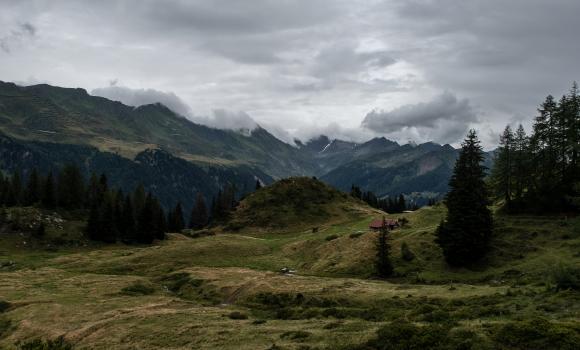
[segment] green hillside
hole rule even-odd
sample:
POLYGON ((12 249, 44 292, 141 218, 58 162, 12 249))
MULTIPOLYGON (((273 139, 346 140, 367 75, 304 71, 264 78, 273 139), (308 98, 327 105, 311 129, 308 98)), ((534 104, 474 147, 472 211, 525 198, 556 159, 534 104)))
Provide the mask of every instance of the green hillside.
POLYGON ((242 164, 257 166, 271 175, 279 177, 312 173, 313 169, 298 150, 277 139, 260 127, 247 136, 237 132, 214 129, 193 123, 160 104, 145 105, 136 108, 103 98, 89 95, 85 90, 41 85, 23 87, 10 83, 0 82, 0 131, 7 135, 18 139, 72 144, 91 145, 101 150, 119 154, 130 159, 146 149, 161 148, 175 155, 194 162, 205 164, 237 165, 242 164))
POLYGON ((234 230, 242 228, 246 230, 258 229, 295 230, 299 228, 313 228, 320 224, 328 224, 357 218, 363 215, 368 215, 372 210, 361 202, 337 190, 314 178, 300 177, 295 177, 281 180, 250 194, 242 201, 228 222, 227 228, 234 230))
MULTIPOLYGON (((413 337, 418 326, 424 335, 464 349, 573 349, 580 335, 580 296, 577 291, 556 288, 580 266, 580 218, 511 216, 500 216, 488 259, 472 269, 451 269, 445 265, 438 247, 434 243, 434 231, 446 210, 440 205, 392 217, 406 216, 410 224, 391 233, 392 255, 397 277, 384 281, 372 279, 375 234, 366 230, 370 220, 379 216, 371 211, 320 224, 318 233, 305 228, 299 220, 283 228, 266 227, 234 233, 220 233, 193 239, 179 234, 171 234, 168 240, 152 246, 97 245, 72 234, 77 224, 62 217, 63 222, 48 225, 46 238, 37 239, 23 231, 13 231, 6 222, 0 229, 0 347, 10 347, 19 342, 62 337, 76 348, 207 349, 320 349, 355 348, 364 343, 395 338, 386 329, 413 337), (415 255, 411 261, 403 259, 400 248, 404 241, 415 255), (284 266, 297 271, 291 275, 279 273, 284 266)), ((248 198, 249 207, 258 208, 271 194, 260 190, 253 199, 248 198)), ((289 191, 292 187, 282 184, 276 191, 289 191)), ((345 199, 339 196, 332 199, 336 206, 345 199)), ((303 185, 314 182, 304 179, 294 179, 303 185)))

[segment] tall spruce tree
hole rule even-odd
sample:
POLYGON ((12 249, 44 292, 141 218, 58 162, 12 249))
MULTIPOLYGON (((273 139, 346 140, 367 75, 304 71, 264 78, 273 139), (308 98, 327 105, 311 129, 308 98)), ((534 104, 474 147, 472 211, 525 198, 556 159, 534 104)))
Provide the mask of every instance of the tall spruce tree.
POLYGON ((12 176, 10 182, 8 186, 6 198, 6 206, 16 206, 22 204, 22 179, 20 171, 15 171, 12 176))
POLYGON ((181 202, 178 202, 175 207, 170 213, 168 216, 167 224, 168 226, 168 230, 172 232, 181 232, 185 227, 182 208, 181 202))
POLYGON ((123 241, 127 242, 131 242, 136 240, 136 227, 135 214, 132 202, 132 199, 130 195, 127 195, 124 200, 123 205, 122 211, 121 226, 121 237, 123 241))
POLYGON ((73 210, 82 208, 85 200, 85 193, 83 176, 79 168, 75 164, 70 164, 63 167, 60 173, 58 183, 58 201, 60 206, 64 208, 73 210))
POLYGON ((526 133, 522 125, 520 123, 516 131, 514 139, 513 162, 513 184, 514 196, 517 201, 518 208, 519 207, 525 191, 528 187, 530 182, 530 161, 531 157, 530 152, 529 138, 526 133))
POLYGON ((196 201, 191 213, 190 222, 189 227, 193 229, 200 229, 206 226, 208 222, 208 212, 203 195, 198 192, 196 196, 196 201))
POLYGON ((455 165, 453 174, 449 184, 450 189, 446 199, 448 210, 445 220, 441 222, 436 233, 436 241, 442 249, 446 261, 453 266, 466 266, 479 260, 487 253, 492 233, 492 216, 488 206, 488 195, 485 182, 485 168, 482 164, 484 158, 482 148, 474 130, 470 130, 462 145, 459 157, 455 165))
POLYGON ((148 193, 143 204, 143 206, 139 212, 137 230, 137 240, 139 243, 148 244, 152 243, 155 238, 156 234, 156 229, 157 223, 159 219, 151 193, 148 193))
POLYGON ((394 270, 390 258, 390 247, 388 233, 389 229, 385 218, 383 217, 382 225, 379 231, 377 236, 376 247, 376 254, 375 267, 377 275, 384 278, 392 275, 394 270))
POLYGON ((514 135, 510 126, 508 124, 500 138, 500 145, 496 151, 494 162, 494 167, 492 171, 491 178, 495 197, 499 199, 503 199, 509 208, 512 198, 512 189, 514 166, 513 168, 514 148, 514 135))
POLYGON ((36 168, 33 168, 29 175, 24 195, 24 205, 28 206, 33 205, 39 203, 41 195, 41 190, 40 177, 36 168))
POLYGON ((54 180, 52 172, 50 172, 45 179, 42 189, 42 197, 41 202, 43 207, 50 209, 54 208, 56 205, 56 194, 54 180))

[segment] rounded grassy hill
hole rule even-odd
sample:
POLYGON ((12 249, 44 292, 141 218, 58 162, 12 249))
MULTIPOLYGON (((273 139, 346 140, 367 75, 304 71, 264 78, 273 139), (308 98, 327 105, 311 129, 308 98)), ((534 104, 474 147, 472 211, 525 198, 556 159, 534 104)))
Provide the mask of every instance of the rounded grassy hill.
POLYGON ((278 181, 271 185, 260 189, 244 198, 233 214, 227 226, 231 230, 238 230, 248 228, 256 228, 284 230, 285 228, 310 227, 314 228, 318 225, 339 222, 367 215, 375 210, 358 200, 329 186, 315 178, 303 177, 293 177, 278 181))

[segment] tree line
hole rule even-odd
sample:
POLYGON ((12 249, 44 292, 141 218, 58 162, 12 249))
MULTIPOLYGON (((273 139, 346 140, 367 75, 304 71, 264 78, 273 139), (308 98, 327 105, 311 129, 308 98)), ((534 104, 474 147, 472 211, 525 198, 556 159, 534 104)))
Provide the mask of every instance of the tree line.
POLYGON ((400 196, 381 198, 377 197, 372 191, 364 191, 359 187, 353 184, 351 187, 350 195, 355 198, 359 199, 365 202, 370 206, 384 211, 388 213, 401 213, 406 210, 410 209, 414 210, 417 209, 416 207, 407 203, 403 194, 398 195, 400 196))
POLYGON ((66 165, 55 173, 51 172, 42 176, 37 169, 32 169, 25 180, 19 170, 8 176, 0 172, 0 207, 32 206, 52 210, 64 210, 88 216, 86 230, 86 234, 90 239, 103 242, 150 243, 155 239, 163 239, 166 232, 179 232, 185 228, 200 229, 206 227, 210 222, 210 216, 216 219, 224 217, 235 207, 235 187, 229 186, 212 200, 211 212, 209 212, 202 194, 198 193, 190 215, 189 223, 185 222, 182 205, 178 203, 166 213, 159 201, 151 192, 146 192, 144 186, 140 184, 131 193, 125 194, 119 188, 110 188, 105 174, 98 175, 92 174, 86 183, 80 169, 75 165, 66 165))
POLYGON ((500 146, 497 150, 496 157, 490 180, 492 192, 495 198, 504 201, 504 208, 509 212, 549 212, 571 210, 580 205, 580 159, 580 98, 577 84, 573 83, 571 90, 557 101, 552 95, 548 95, 538 109, 538 113, 534 120, 533 129, 529 136, 520 124, 515 132, 508 124, 500 138, 500 146))

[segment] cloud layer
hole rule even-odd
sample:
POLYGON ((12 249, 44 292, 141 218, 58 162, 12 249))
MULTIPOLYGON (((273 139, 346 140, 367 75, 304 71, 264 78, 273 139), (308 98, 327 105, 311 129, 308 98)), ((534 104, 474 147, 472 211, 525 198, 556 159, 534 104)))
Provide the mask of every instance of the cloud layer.
POLYGON ((463 136, 470 125, 478 121, 475 111, 467 99, 458 99, 453 93, 445 92, 428 102, 404 105, 389 111, 382 111, 373 110, 366 115, 361 124, 365 128, 378 133, 387 134, 406 133, 409 138, 414 139, 421 135, 445 143, 453 143, 463 136))
MULTIPOLYGON (((171 92, 182 99, 184 106, 172 106, 177 112, 213 117, 215 110, 241 111, 261 125, 268 125, 280 134, 305 138, 318 132, 336 132, 331 136, 370 137, 387 132, 393 138, 421 141, 431 137, 440 142, 457 142, 467 124, 482 130, 482 135, 494 135, 509 121, 531 118, 537 105, 549 93, 562 94, 574 79, 580 57, 580 45, 575 45, 580 4, 577 0, 477 0, 460 2, 453 0, 298 0, 294 1, 262 0, 249 1, 205 0, 137 0, 115 1, 62 0, 41 2, 32 0, 0 0, 0 79, 12 81, 46 81, 56 85, 79 87, 91 90, 108 86, 109 80, 118 78, 127 88, 142 91, 132 97, 135 104, 152 96, 150 89, 171 92), (426 117, 430 113, 418 113, 421 104, 441 102, 446 90, 460 97, 452 110, 440 112, 457 113, 456 119, 426 117), (477 120, 469 113, 459 116, 463 99, 471 106, 477 106, 477 120), (389 127, 359 127, 383 119, 388 110, 389 127), (424 115, 433 125, 426 125, 419 114, 424 115), (377 117, 366 116, 373 109, 377 117)), ((225 118, 248 121, 240 112, 227 112, 225 118)), ((498 140, 485 136, 484 142, 491 147, 498 140)), ((159 95, 167 105, 176 98, 159 95)), ((112 92, 110 87, 100 93, 112 92)))

